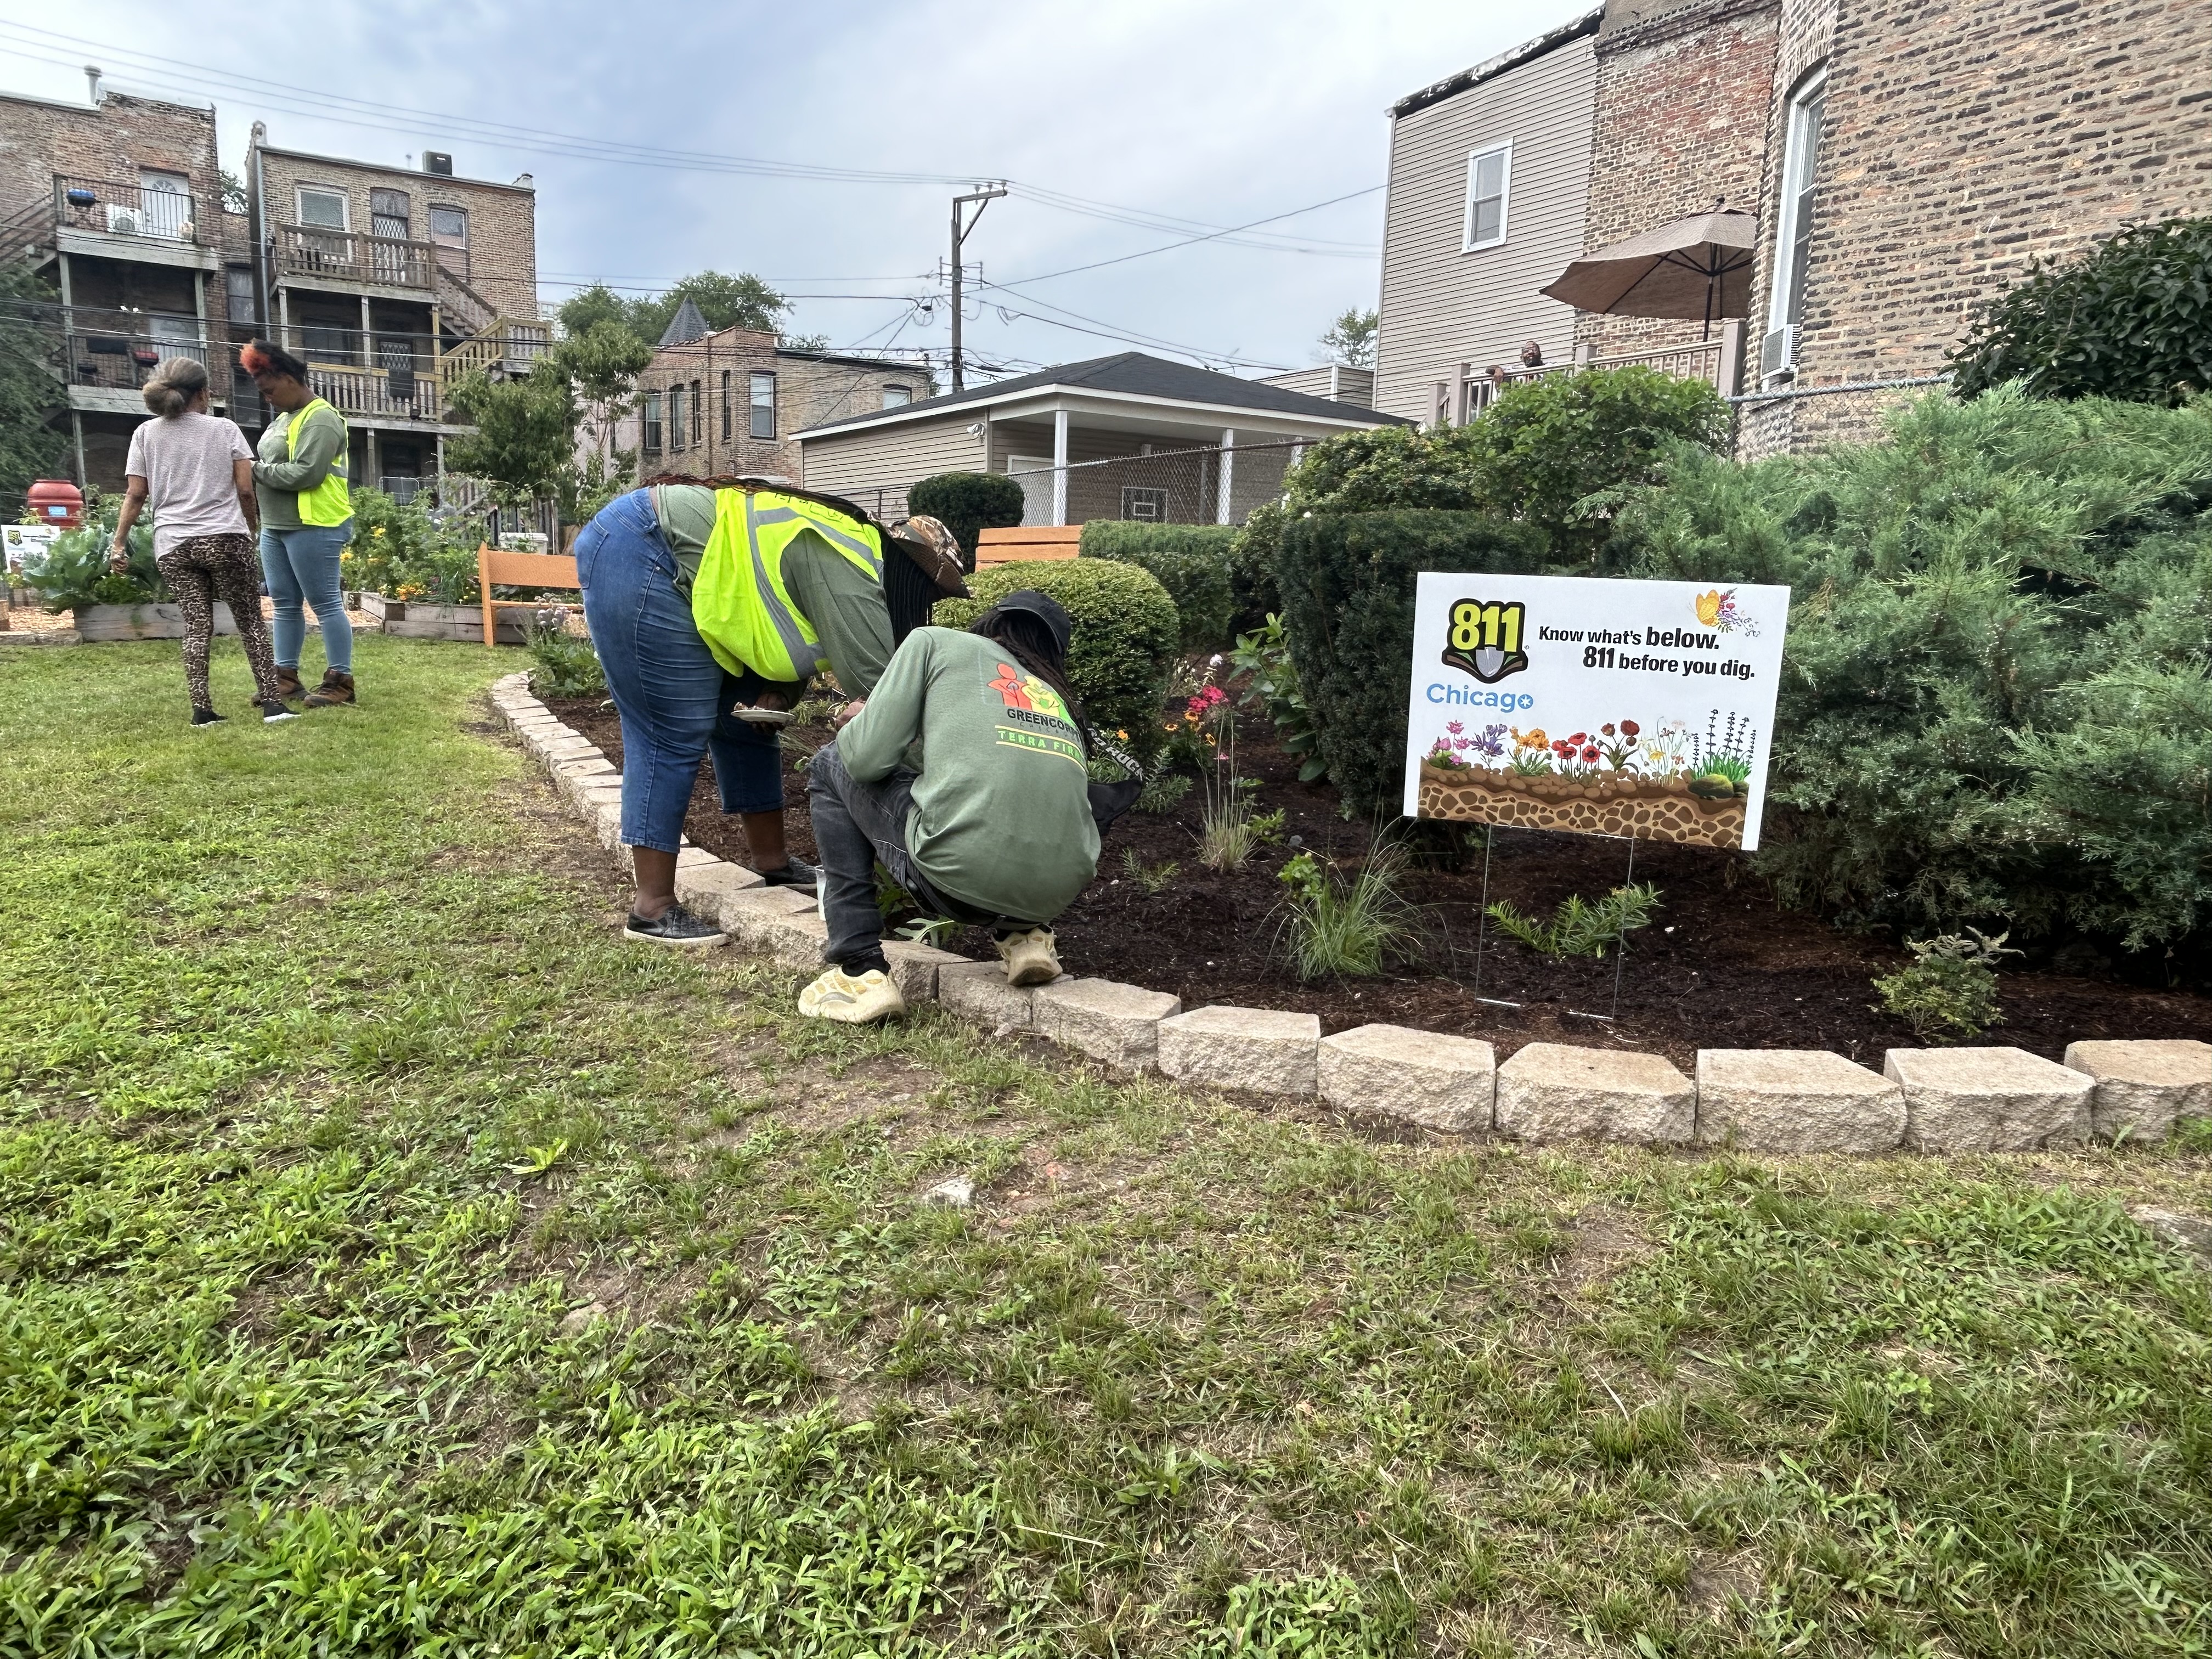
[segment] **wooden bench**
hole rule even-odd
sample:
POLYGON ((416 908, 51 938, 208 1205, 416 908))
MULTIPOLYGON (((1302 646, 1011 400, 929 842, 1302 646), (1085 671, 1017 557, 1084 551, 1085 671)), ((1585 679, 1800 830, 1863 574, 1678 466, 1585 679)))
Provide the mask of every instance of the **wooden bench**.
POLYGON ((1048 560, 1071 560, 1078 556, 1083 526, 1079 525, 1057 526, 984 527, 979 533, 976 563, 979 569, 995 565, 1018 562, 1048 560))
POLYGON ((496 610, 501 608, 538 609, 544 602, 537 600, 498 600, 491 598, 494 583, 510 585, 580 590, 575 560, 570 556, 496 551, 480 543, 478 556, 484 645, 495 644, 496 610))

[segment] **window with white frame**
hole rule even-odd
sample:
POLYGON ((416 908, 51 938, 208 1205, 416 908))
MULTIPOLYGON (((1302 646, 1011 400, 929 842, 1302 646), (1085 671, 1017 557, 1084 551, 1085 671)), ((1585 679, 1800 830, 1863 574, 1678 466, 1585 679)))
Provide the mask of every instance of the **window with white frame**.
POLYGON ((1470 252, 1502 244, 1506 239, 1510 176, 1511 147, 1510 143, 1472 153, 1468 161, 1467 195, 1462 230, 1462 252, 1470 252))
POLYGON ((345 193, 336 190, 302 185, 296 191, 298 222, 303 227, 343 231, 349 228, 349 200, 345 193))
POLYGON ((913 401, 913 392, 909 386, 887 383, 882 389, 882 408, 888 409, 905 406, 913 401))
POLYGON ((1788 113, 1772 286, 1768 311, 1768 331, 1762 343, 1761 373, 1774 375, 1789 370, 1796 362, 1797 331, 1802 318, 1808 259, 1814 222, 1814 190, 1826 93, 1825 71, 1816 71, 1790 98, 1788 113))

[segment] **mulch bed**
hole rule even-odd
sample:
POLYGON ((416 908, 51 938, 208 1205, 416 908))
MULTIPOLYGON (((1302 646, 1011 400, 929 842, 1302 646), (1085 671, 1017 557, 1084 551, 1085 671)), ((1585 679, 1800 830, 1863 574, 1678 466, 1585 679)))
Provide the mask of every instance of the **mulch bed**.
MULTIPOLYGON (((1340 819, 1333 790, 1297 782, 1297 764, 1264 738, 1265 722, 1247 720, 1239 740, 1239 771, 1260 780, 1259 808, 1285 810, 1284 843, 1262 848, 1242 870, 1217 873, 1196 860, 1203 802, 1195 787, 1167 815, 1128 814, 1108 833, 1097 880, 1057 923, 1062 958, 1070 971, 1173 991, 1188 1008, 1222 1003, 1317 1012, 1326 1031, 1382 1022, 1487 1038, 1504 1054, 1535 1040, 1659 1051, 1687 1069, 1699 1048, 1823 1048, 1879 1068, 1886 1048, 1917 1044, 1908 1028, 1875 1010, 1870 981, 1908 959, 1886 938, 1840 932, 1814 914, 1782 910, 1745 855, 1707 848, 1639 842, 1633 875, 1661 888, 1664 904, 1650 927, 1631 936, 1615 1021, 1582 1018, 1613 1010, 1615 962, 1548 963, 1490 929, 1475 978, 1482 869, 1479 848, 1461 870, 1416 867, 1401 889, 1428 918, 1425 957, 1380 978, 1303 984, 1274 959, 1279 868, 1300 849, 1353 866, 1367 851, 1369 826, 1340 819), (1125 853, 1149 868, 1173 860, 1176 875, 1156 896, 1130 878, 1125 853)), ((2212 995, 2123 982, 2121 963, 2096 978, 2028 967, 2001 976, 2004 1023, 1978 1040, 2059 1058, 2069 1042, 2096 1038, 2212 1038, 2212 995)), ((1504 830, 1495 835, 1488 896, 1544 915, 1572 893, 1595 899, 1625 879, 1626 842, 1542 830, 1504 830)), ((685 828, 694 842, 725 858, 749 860, 742 830, 720 812, 709 767, 702 766, 685 828)), ((553 712, 620 763, 621 732, 611 707, 592 700, 547 700, 553 712)), ((803 775, 787 770, 787 836, 799 857, 814 857, 803 775)), ((826 726, 787 728, 787 766, 830 738, 826 726)), ((988 939, 974 932, 949 944, 969 956, 988 956, 988 939)))

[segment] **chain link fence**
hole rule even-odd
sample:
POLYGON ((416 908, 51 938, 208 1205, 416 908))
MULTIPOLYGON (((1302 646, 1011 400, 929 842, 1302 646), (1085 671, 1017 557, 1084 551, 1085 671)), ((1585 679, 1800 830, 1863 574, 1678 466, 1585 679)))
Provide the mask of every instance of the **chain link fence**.
POLYGON ((1784 453, 1802 453, 1847 442, 1861 442, 1880 437, 1885 416, 1932 389, 1949 385, 1952 375, 1944 374, 1806 386, 1784 386, 1729 398, 1736 416, 1736 458, 1747 462, 1784 453))
MULTIPOLYGON (((1282 495, 1285 474, 1316 440, 1267 439, 1226 447, 1161 447, 1140 453, 1073 461, 1056 467, 1049 456, 1010 455, 1000 470, 1022 487, 1024 497, 1024 526, 1078 525, 1097 520, 1178 525, 1241 525, 1255 507, 1282 495)), ((884 520, 905 515, 906 487, 889 485, 842 492, 884 520)))

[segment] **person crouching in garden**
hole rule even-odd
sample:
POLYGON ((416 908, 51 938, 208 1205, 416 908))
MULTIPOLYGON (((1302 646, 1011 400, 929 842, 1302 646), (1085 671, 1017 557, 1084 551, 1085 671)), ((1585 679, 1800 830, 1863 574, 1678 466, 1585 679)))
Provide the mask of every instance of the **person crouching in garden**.
POLYGON ((341 554, 352 536, 347 423, 331 404, 312 393, 305 362, 265 341, 255 340, 242 349, 240 362, 276 415, 264 431, 253 473, 261 520, 260 558, 275 611, 275 652, 282 696, 303 698, 309 709, 355 702, 352 661, 353 635, 341 593, 341 554), (305 637, 303 605, 313 610, 320 629, 326 667, 319 686, 307 693, 299 671, 305 637))
POLYGON ((617 498, 582 529, 574 547, 586 619, 620 719, 623 740, 622 842, 632 849, 635 889, 624 935, 661 945, 711 946, 726 942, 717 924, 693 915, 674 897, 676 862, 700 759, 711 754, 722 811, 739 817, 754 868, 772 885, 814 886, 817 873, 787 848, 781 750, 776 734, 814 673, 827 665, 848 694, 864 697, 875 684, 896 644, 892 599, 918 623, 934 594, 963 592, 956 549, 946 582, 942 550, 917 532, 913 544, 898 544, 845 502, 736 481, 701 484, 662 481, 617 498))
POLYGON ((183 613, 185 628, 182 653, 194 727, 220 723, 210 690, 209 659, 216 600, 228 606, 255 680, 257 704, 266 723, 298 718, 280 700, 278 680, 260 601, 260 573, 252 538, 258 518, 250 448, 235 422, 210 414, 209 376, 204 365, 180 356, 161 363, 142 390, 154 418, 132 430, 125 466, 126 489, 111 550, 110 566, 120 574, 130 568, 128 536, 147 503, 153 504, 156 567, 183 613))
POLYGON ((807 1017, 857 1024, 897 1015, 905 1008, 884 954, 873 870, 878 860, 926 914, 991 928, 1012 985, 1048 983, 1060 972, 1050 924, 1094 878, 1101 845, 1087 769, 1092 738, 1065 673, 1072 624, 1066 611, 1048 596, 1027 589, 1007 595, 963 633, 935 627, 919 629, 902 644, 866 703, 809 765, 813 830, 821 858, 828 969, 800 994, 799 1012, 807 1017), (916 773, 903 762, 918 738, 922 768, 916 773))

